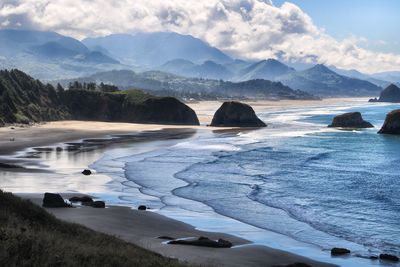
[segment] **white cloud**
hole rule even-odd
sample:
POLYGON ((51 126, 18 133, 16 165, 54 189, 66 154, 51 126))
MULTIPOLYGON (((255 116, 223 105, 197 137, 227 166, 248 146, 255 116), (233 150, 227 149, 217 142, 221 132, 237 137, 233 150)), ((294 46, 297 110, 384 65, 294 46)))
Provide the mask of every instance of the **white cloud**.
POLYGON ((270 0, 209 0, 205 1, 181 0, 120 0, 116 1, 102 0, 3 0, 0 9, 0 28, 15 26, 19 23, 22 28, 31 28, 54 31, 79 38, 119 33, 142 31, 174 31, 184 34, 189 34, 202 39, 215 46, 233 55, 244 58, 261 59, 279 56, 288 60, 295 60, 331 64, 343 68, 355 68, 366 72, 370 72, 400 69, 400 55, 373 52, 359 47, 357 43, 366 41, 352 37, 341 41, 336 40, 325 33, 323 29, 317 27, 309 16, 294 4, 286 3, 279 7, 274 6, 270 0))

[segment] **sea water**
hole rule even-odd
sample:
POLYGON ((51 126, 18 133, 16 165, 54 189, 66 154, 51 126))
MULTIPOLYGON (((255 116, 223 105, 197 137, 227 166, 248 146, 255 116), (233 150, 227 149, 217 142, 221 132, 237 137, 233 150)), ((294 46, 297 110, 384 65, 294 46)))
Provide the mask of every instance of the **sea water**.
POLYGON ((107 172, 107 166, 117 163, 121 165, 118 183, 124 184, 124 193, 119 196, 121 203, 145 204, 166 215, 181 219, 200 227, 234 233, 234 227, 243 227, 225 218, 253 227, 248 236, 242 231, 241 236, 262 242, 263 238, 256 238, 253 229, 265 229, 317 247, 325 251, 335 246, 343 246, 362 256, 376 255, 382 252, 400 255, 400 137, 376 134, 387 113, 399 106, 384 104, 361 104, 355 107, 336 105, 325 107, 313 107, 269 110, 261 111, 258 115, 270 126, 257 130, 203 132, 190 139, 182 140, 172 145, 165 145, 143 153, 125 152, 123 156, 114 152, 92 165, 107 172), (365 119, 374 124, 377 128, 347 131, 327 128, 334 115, 351 111, 360 111, 365 119))

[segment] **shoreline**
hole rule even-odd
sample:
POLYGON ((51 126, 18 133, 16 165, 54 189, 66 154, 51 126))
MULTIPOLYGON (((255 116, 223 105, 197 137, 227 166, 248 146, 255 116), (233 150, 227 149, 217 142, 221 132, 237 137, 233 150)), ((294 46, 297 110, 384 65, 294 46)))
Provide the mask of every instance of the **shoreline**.
MULTIPOLYGON (((282 250, 278 250, 265 246, 253 244, 249 241, 238 237, 223 233, 200 231, 187 224, 150 211, 145 213, 150 221, 146 220, 145 226, 150 222, 159 226, 167 222, 171 223, 168 232, 159 235, 171 235, 171 233, 179 233, 178 237, 200 236, 204 235, 208 237, 217 239, 221 237, 229 240, 240 247, 234 247, 230 249, 216 249, 177 245, 166 245, 156 239, 152 236, 144 239, 144 243, 138 244, 143 247, 162 254, 169 257, 174 257, 186 261, 202 264, 216 263, 228 266, 252 266, 286 264, 301 262, 312 264, 312 266, 335 266, 331 264, 322 263, 291 253, 282 250), (204 254, 211 255, 210 258, 205 258, 204 254), (172 230, 175 228, 179 230, 172 230)), ((110 234, 116 235, 125 240, 123 231, 119 233, 114 226, 120 220, 112 221, 116 218, 124 218, 132 216, 132 219, 137 219, 137 216, 143 217, 143 212, 139 212, 131 209, 130 207, 114 206, 101 210, 83 207, 75 209, 54 209, 48 210, 59 218, 63 220, 71 221, 82 224, 90 228, 110 234), (92 223, 109 220, 107 225, 97 225, 92 223), (98 216, 96 220, 92 220, 94 216, 98 216), (109 229, 115 229, 110 232, 109 229), (107 213, 111 212, 112 216, 107 213)), ((25 139, 23 145, 19 145, 14 147, 10 146, 6 151, 10 154, 14 155, 26 152, 33 147, 38 147, 55 146, 58 144, 72 141, 76 142, 78 135, 81 141, 90 138, 103 138, 111 136, 113 134, 123 134, 125 131, 117 131, 97 131, 93 133, 81 132, 75 132, 71 138, 65 139, 63 134, 57 136, 57 138, 46 138, 46 140, 40 139, 36 142, 27 142, 25 139), (26 146, 28 143, 32 146, 26 146)), ((164 125, 150 126, 146 125, 138 131, 157 131, 165 128, 164 125)), ((35 193, 31 194, 17 193, 17 195, 31 199, 39 205, 41 201, 35 193)), ((37 134, 38 128, 43 128, 42 124, 31 128, 23 129, 25 135, 31 130, 37 134)), ((131 229, 125 225, 117 228, 128 230, 131 229)), ((133 242, 135 239, 135 235, 131 235, 131 239, 126 241, 133 242)), ((173 126, 166 126, 176 129, 177 127, 173 126)), ((18 175, 19 171, 17 169, 15 175, 18 175)), ((202 128, 201 126, 189 128, 202 128)), ((129 130, 124 133, 131 132, 130 126, 129 130)), ((190 127, 178 127, 186 129, 190 127)), ((47 153, 44 149, 41 153, 47 153)), ((51 135, 52 131, 46 133, 51 135)), ((69 131, 64 134, 69 135, 69 131)), ((53 123, 50 127, 54 127, 53 123)))

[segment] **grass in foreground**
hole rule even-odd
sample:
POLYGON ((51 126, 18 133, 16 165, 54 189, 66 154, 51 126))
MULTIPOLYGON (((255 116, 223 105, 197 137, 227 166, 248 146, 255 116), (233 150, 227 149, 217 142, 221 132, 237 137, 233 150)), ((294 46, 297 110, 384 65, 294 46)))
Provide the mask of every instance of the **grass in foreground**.
POLYGON ((0 190, 0 266, 164 266, 168 267, 187 266, 175 260, 166 258, 111 236, 99 233, 79 225, 60 221, 40 207, 30 202, 0 190))

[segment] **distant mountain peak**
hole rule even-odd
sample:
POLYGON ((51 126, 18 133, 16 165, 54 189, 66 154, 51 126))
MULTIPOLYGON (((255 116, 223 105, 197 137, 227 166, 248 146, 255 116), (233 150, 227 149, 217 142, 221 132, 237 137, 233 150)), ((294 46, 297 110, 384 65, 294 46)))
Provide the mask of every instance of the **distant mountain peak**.
POLYGON ((313 67, 309 69, 311 70, 315 70, 323 72, 335 73, 335 72, 328 68, 326 65, 322 64, 317 64, 313 67))

